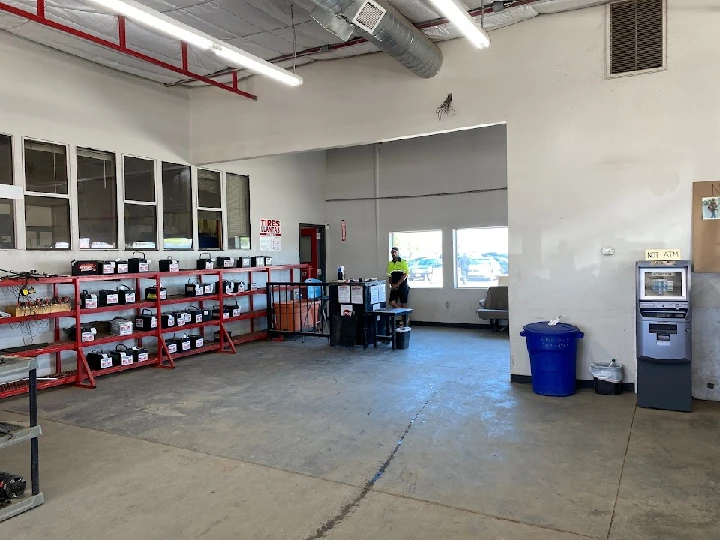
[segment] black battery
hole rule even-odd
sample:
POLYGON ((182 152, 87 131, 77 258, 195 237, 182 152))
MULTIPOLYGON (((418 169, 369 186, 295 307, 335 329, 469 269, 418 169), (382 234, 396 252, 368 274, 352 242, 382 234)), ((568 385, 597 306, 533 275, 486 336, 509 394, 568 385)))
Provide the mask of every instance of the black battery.
POLYGON ((234 292, 234 283, 230 281, 224 280, 215 284, 215 291, 217 294, 218 290, 218 284, 222 283, 222 287, 224 295, 225 294, 233 294, 234 292))
POLYGON ((205 295, 212 295, 216 294, 216 283, 204 283, 203 286, 205 295))
POLYGON ((197 261, 197 270, 210 270, 214 269, 214 263, 211 257, 210 253, 200 253, 200 257, 197 261), (205 254, 208 257, 204 257, 205 254))
POLYGON ((216 264, 218 269, 227 268, 233 268, 235 263, 234 259, 232 257, 220 256, 216 258, 216 264))
POLYGON ((159 263, 159 272, 179 272, 179 261, 173 259, 169 257, 168 259, 160 260, 159 263))
POLYGON ((100 290, 98 293, 98 305, 101 307, 105 307, 119 304, 119 295, 118 291, 114 290, 100 290))
POLYGON ((197 349, 203 347, 204 343, 204 336, 202 335, 192 335, 192 334, 187 337, 190 339, 192 349, 197 349))
POLYGON ((136 302, 136 292, 125 285, 121 285, 118 289, 119 304, 124 305, 131 304, 136 302))
MULTIPOLYGON (((158 299, 158 292, 156 286, 152 286, 145 289, 145 299, 148 300, 153 301, 158 299)), ((159 295, 160 300, 164 300, 167 299, 167 289, 161 285, 159 295)))
POLYGON ((238 282, 233 282, 233 293, 236 293, 245 292, 246 288, 244 282, 240 281, 238 282))
POLYGON ((111 275, 116 273, 116 261, 98 261, 98 274, 103 275, 111 275))
POLYGON ((239 268, 247 268, 251 267, 251 257, 238 257, 236 262, 236 266, 239 268))
POLYGON ((185 286, 185 297, 191 297, 202 296, 205 294, 204 285, 201 283, 186 283, 185 286))
POLYGON ((98 307, 97 295, 89 293, 87 290, 83 290, 80 296, 80 305, 82 309, 94 309, 98 307))
POLYGON ((186 316, 186 312, 184 311, 176 311, 174 312, 168 312, 168 315, 172 315, 174 317, 175 321, 175 326, 180 327, 184 326, 187 322, 186 316))
POLYGON ((91 370, 99 370, 108 368, 113 366, 112 358, 105 352, 101 351, 92 351, 86 355, 86 359, 91 370))
POLYGON ((133 257, 128 260, 129 273, 142 273, 149 272, 149 262, 146 258, 145 253, 141 252, 136 252, 132 255, 139 254, 143 257, 133 257))
POLYGON ((116 264, 115 269, 117 274, 125 274, 129 272, 129 264, 127 260, 116 260, 115 262, 116 264))
POLYGON ((233 307, 229 306, 223 306, 222 308, 218 305, 212 309, 212 318, 215 320, 225 319, 229 319, 232 315, 233 311, 233 307))
POLYGON ((140 315, 136 316, 135 323, 135 327, 139 330, 146 331, 157 328, 157 317, 148 309, 146 308, 142 310, 140 315))
POLYGON ((203 322, 201 321, 197 321, 196 318, 196 313, 188 308, 185 309, 179 312, 182 316, 184 318, 185 324, 193 324, 197 322, 203 322))
POLYGON ((251 258, 251 266, 254 267, 264 267, 265 265, 265 257, 263 256, 256 256, 251 258))
POLYGON ((140 362, 149 360, 149 353, 147 349, 143 347, 134 346, 128 350, 128 354, 132 356, 134 362, 140 362))
POLYGON ((191 350, 191 340, 187 337, 174 337, 165 341, 169 349, 172 343, 176 348, 175 352, 179 353, 191 350))
POLYGON ((113 366, 120 366, 131 365, 133 362, 133 357, 130 353, 126 345, 122 344, 118 344, 115 350, 109 352, 109 355, 112 359, 113 366))
MULTIPOLYGON (((95 338, 96 330, 93 326, 88 324, 85 324, 80 326, 80 342, 92 342, 95 338)), ((67 329, 68 337, 72 340, 76 340, 76 325, 74 325, 67 329)))
MULTIPOLYGON (((220 336, 221 332, 222 331, 218 330, 214 332, 214 342, 219 343, 220 341, 220 336)), ((232 332, 230 331, 226 331, 228 336, 231 338, 232 338, 232 332)))
POLYGON ((166 328, 175 327, 177 324, 174 313, 166 313, 161 315, 161 328, 165 329, 166 328))
POLYGON ((203 317, 203 311, 196 307, 192 306, 186 308, 185 312, 189 315, 191 324, 196 324, 204 322, 203 317))
POLYGON ((82 260, 84 261, 73 260, 71 263, 71 274, 74 276, 95 275, 99 274, 99 261, 82 260))
POLYGON ((226 308, 230 308, 231 310, 231 317, 238 317, 240 314, 240 308, 237 302, 235 304, 231 305, 225 305, 226 308))
POLYGON ((265 259, 265 265, 268 266, 272 266, 272 262, 273 258, 272 256, 266 256, 265 259))

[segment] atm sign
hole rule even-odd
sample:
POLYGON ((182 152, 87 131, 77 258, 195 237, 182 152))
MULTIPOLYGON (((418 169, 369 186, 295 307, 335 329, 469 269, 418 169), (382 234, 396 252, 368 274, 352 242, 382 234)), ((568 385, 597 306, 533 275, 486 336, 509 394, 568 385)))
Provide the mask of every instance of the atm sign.
POLYGON ((663 248, 661 249, 651 249, 645 250, 645 260, 652 261, 658 261, 681 260, 681 249, 671 249, 663 248))

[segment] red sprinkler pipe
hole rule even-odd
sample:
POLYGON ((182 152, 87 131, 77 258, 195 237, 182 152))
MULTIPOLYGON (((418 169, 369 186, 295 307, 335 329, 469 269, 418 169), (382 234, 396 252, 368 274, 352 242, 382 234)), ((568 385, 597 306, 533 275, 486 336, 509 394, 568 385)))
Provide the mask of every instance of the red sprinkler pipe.
POLYGON ((142 53, 128 48, 124 39, 124 20, 119 21, 119 44, 95 36, 46 18, 44 0, 38 0, 37 7, 37 13, 30 12, 5 3, 0 2, 0 10, 37 23, 53 29, 132 57, 163 68, 188 78, 205 83, 253 100, 257 100, 257 96, 244 91, 236 87, 222 83, 205 76, 189 71, 186 66, 179 67, 142 53))

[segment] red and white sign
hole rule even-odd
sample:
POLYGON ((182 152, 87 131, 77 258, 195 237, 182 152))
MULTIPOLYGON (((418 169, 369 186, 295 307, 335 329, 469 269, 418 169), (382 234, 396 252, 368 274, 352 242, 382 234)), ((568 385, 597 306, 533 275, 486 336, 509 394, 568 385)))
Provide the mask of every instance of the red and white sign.
POLYGON ((280 220, 270 219, 260 219, 260 251, 281 251, 281 224, 280 220))
POLYGON ((346 241, 347 237, 347 233, 346 220, 341 220, 341 239, 342 241, 346 241))

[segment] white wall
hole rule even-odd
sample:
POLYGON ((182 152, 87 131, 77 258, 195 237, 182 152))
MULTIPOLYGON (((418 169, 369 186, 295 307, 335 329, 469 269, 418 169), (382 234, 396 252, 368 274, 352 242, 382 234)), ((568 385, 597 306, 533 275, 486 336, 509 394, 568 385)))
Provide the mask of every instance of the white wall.
MULTIPOLYGON (((578 376, 589 379, 588 364, 616 358, 628 366, 627 381, 635 381, 634 296, 633 264, 647 247, 678 247, 690 255, 690 197, 692 181, 717 178, 720 167, 720 102, 716 99, 720 62, 716 41, 720 18, 716 0, 668 0, 668 71, 605 81, 605 7, 598 7, 538 18, 493 32, 491 49, 477 52, 461 39, 441 44, 446 62, 439 76, 425 82, 405 73, 392 59, 382 54, 301 67, 305 85, 292 90, 255 77, 249 84, 260 100, 253 104, 206 89, 192 94, 193 158, 200 162, 369 143, 401 136, 507 121, 510 251, 512 373, 529 375, 529 361, 520 332, 522 324, 560 314, 586 331, 578 376), (448 92, 453 92, 456 115, 438 123, 435 111, 448 92), (615 257, 602 257, 599 249, 607 244, 616 248, 615 257)), ((716 343, 715 325, 720 301, 713 276, 696 277, 695 289, 709 293, 696 300, 696 327, 708 330, 695 339, 716 343)), ((696 348, 696 396, 704 380, 720 383, 717 359, 696 348)))
POLYGON ((458 228, 488 226, 507 226, 507 192, 461 193, 473 190, 504 188, 506 184, 506 129, 505 125, 357 147, 327 151, 327 186, 329 233, 329 270, 343 264, 350 277, 383 276, 389 256, 389 233, 394 232, 424 230, 441 230, 443 234, 443 288, 411 287, 411 303, 416 321, 479 324, 476 312, 479 300, 485 297, 485 289, 454 289, 454 251, 453 230, 458 228), (450 196, 392 199, 388 197, 429 195, 437 193, 459 193, 450 196), (347 241, 341 241, 340 220, 347 222, 347 241), (377 222, 375 198, 379 198, 378 208, 379 214, 377 222), (376 170, 378 175, 378 192, 375 187, 376 170))
MULTIPOLYGON (((0 133, 12 134, 16 184, 24 186, 24 165, 22 159, 22 138, 27 137, 69 145, 71 196, 74 192, 76 172, 75 146, 80 146, 116 152, 120 179, 121 154, 157 159, 156 177, 159 181, 160 161, 190 164, 190 124, 188 91, 180 89, 171 89, 108 69, 0 32, 0 133)), ((281 219, 283 226, 283 251, 274 254, 276 263, 298 263, 298 222, 325 223, 325 152, 210 166, 221 171, 227 170, 250 175, 251 193, 252 248, 249 252, 230 252, 234 255, 259 254, 259 221, 262 217, 281 219)), ((67 251, 0 250, 1 267, 19 271, 33 269, 54 273, 69 273, 71 259, 106 259, 127 258, 130 253, 123 251, 75 250, 67 251)), ((47 320, 10 327, 0 327, 0 348, 54 340, 47 320)), ((181 261, 181 269, 194 267, 198 252, 147 251, 155 269, 157 260, 171 255, 181 261)), ((18 244, 24 245, 24 210, 19 200, 16 210, 18 244)), ((0 289, 0 309, 16 302, 10 289, 0 289)), ((41 375, 52 371, 51 359, 47 356, 41 358, 41 375)), ((77 219, 72 217, 73 246, 77 248, 77 219)), ((65 369, 72 369, 75 354, 66 354, 65 369)), ((50 290, 38 287, 38 295, 48 295, 50 290)), ((124 246, 122 226, 118 245, 124 246)), ((71 214, 76 211, 75 201, 71 199, 71 214)), ((158 213, 162 214, 162 201, 159 197, 158 213)), ((63 327, 73 323, 63 319, 63 327)), ((119 201, 123 190, 118 186, 119 201)), ((60 292, 69 295, 70 288, 60 292)), ((193 183, 197 177, 193 167, 193 183)))

